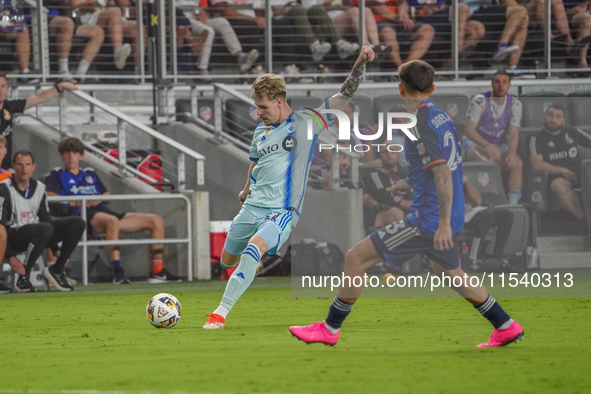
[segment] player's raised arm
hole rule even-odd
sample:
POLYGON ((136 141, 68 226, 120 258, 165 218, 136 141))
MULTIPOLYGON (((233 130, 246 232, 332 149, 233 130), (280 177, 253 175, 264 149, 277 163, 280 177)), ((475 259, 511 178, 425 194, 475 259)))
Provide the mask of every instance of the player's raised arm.
POLYGON ((343 111, 346 107, 347 103, 352 99, 362 81, 366 63, 373 60, 375 56, 374 51, 368 46, 363 46, 350 74, 343 84, 339 92, 329 99, 329 106, 331 109, 335 109, 343 111))

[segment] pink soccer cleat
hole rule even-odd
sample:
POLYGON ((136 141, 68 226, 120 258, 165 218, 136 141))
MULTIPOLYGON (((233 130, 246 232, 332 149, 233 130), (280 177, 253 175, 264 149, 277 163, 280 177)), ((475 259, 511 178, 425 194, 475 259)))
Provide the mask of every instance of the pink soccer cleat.
POLYGON ((327 345, 334 346, 337 342, 340 335, 340 331, 335 334, 333 334, 328 330, 323 322, 316 322, 308 326, 293 326, 289 328, 290 332, 296 337, 301 340, 309 344, 312 343, 323 343, 327 345))
POLYGON ((505 346, 513 342, 518 342, 524 338, 524 331, 520 324, 515 321, 507 328, 502 330, 495 329, 491 335, 490 340, 486 343, 484 343, 477 345, 477 348, 495 347, 505 346))

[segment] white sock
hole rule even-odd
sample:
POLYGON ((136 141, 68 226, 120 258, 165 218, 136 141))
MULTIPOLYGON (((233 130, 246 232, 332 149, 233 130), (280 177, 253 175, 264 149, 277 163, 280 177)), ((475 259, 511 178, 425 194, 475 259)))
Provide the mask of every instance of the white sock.
POLYGON ((58 61, 59 67, 59 73, 61 74, 65 74, 69 73, 69 59, 67 58, 63 59, 59 59, 58 61))
POLYGON ((327 323, 326 321, 323 321, 323 323, 327 329, 327 330, 333 334, 339 333, 340 329, 334 328, 327 323))
POLYGON ((87 72, 89 68, 90 64, 89 62, 85 60, 81 60, 78 65, 77 72, 78 75, 85 75, 87 72))
POLYGON ((226 318, 230 310, 227 308, 221 305, 212 313, 222 316, 222 317, 226 318))
POLYGON ((29 68, 24 68, 22 71, 23 74, 27 74, 31 72, 30 71, 29 68))
POLYGON ((240 262, 238 266, 228 281, 220 306, 227 308, 229 312, 240 297, 250 285, 256 275, 256 267, 261 258, 261 254, 259 249, 256 245, 251 243, 246 248, 242 254, 240 262))

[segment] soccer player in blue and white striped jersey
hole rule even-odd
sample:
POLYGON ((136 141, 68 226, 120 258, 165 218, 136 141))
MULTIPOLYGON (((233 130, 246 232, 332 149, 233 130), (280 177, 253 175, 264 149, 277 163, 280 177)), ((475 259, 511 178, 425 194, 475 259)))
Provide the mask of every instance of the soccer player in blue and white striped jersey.
POLYGON ((257 265, 264 253, 275 254, 286 241, 300 216, 309 169, 318 135, 327 128, 328 124, 334 122, 335 116, 322 116, 317 110, 328 109, 343 110, 358 88, 363 78, 366 63, 374 59, 375 53, 366 45, 361 50, 351 73, 343 84, 339 92, 327 100, 320 108, 292 111, 286 101, 286 86, 282 76, 267 74, 258 77, 253 84, 253 98, 262 122, 255 130, 250 150, 251 163, 245 187, 238 195, 243 206, 231 225, 221 256, 221 264, 223 268, 238 266, 229 280, 220 305, 209 317, 204 329, 224 328, 226 317, 238 299, 250 285, 255 277, 257 265), (308 138, 308 119, 312 119, 312 138, 308 138))

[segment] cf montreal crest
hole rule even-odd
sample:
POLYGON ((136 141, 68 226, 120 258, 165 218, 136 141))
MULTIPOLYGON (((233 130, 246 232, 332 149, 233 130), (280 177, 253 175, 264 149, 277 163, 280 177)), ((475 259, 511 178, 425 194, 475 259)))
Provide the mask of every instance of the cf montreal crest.
POLYGON ((297 139, 294 137, 290 135, 283 140, 283 141, 282 145, 283 149, 290 152, 296 149, 297 145, 297 139))

